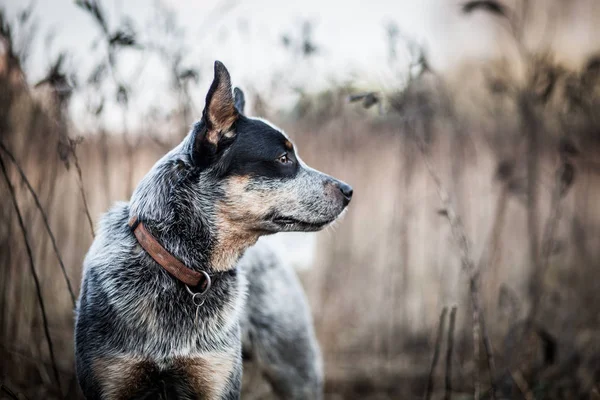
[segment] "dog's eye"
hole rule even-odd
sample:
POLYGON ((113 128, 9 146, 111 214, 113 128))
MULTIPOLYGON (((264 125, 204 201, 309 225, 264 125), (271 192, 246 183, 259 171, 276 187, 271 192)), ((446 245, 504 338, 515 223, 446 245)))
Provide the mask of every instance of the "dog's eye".
POLYGON ((277 158, 277 161, 281 163, 282 164, 290 164, 292 162, 289 158, 286 152, 285 154, 284 154, 277 158))

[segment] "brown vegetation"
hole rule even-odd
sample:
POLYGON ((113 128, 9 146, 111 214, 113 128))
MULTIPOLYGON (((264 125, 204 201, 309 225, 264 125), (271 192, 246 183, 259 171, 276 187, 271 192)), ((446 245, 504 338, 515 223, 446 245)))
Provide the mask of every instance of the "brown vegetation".
MULTIPOLYGON (((506 60, 466 65, 456 76, 469 76, 468 80, 444 76, 424 67, 401 92, 392 95, 362 94, 353 98, 368 106, 380 102, 379 112, 346 102, 347 88, 334 88, 319 96, 302 98, 292 115, 267 115, 291 133, 306 162, 354 185, 355 197, 347 215, 334 229, 319 234, 316 265, 301 276, 310 301, 326 365, 326 391, 329 398, 458 398, 459 394, 484 398, 568 398, 600 396, 600 310, 599 265, 600 209, 599 61, 591 58, 584 70, 572 71, 553 62, 551 56, 522 52, 524 72, 507 73, 506 60)), ((0 62, 0 164, 8 179, 0 185, 0 288, 0 378, 3 394, 31 398, 75 398, 77 391, 73 368, 73 303, 69 288, 78 293, 82 260, 94 234, 89 225, 115 200, 128 198, 134 185, 157 158, 181 138, 190 113, 184 101, 175 113, 182 120, 169 137, 151 129, 143 134, 86 132, 82 142, 70 124, 67 108, 70 85, 59 59, 43 82, 35 88, 27 85, 7 22, 1 21, 5 52, 0 62)), ((246 398, 264 398, 260 378, 250 370, 245 373, 246 398)), ((132 32, 104 30, 111 46, 129 46, 136 43, 132 32)), ((478 12, 477 6, 502 15, 490 2, 471 2, 464 12, 478 12)), ((125 108, 127 88, 117 84, 125 108)), ((180 93, 185 99, 187 86, 178 80, 180 93)), ((265 110, 264 102, 258 98, 254 108, 265 110)), ((416 61, 427 63, 422 53, 416 61)))

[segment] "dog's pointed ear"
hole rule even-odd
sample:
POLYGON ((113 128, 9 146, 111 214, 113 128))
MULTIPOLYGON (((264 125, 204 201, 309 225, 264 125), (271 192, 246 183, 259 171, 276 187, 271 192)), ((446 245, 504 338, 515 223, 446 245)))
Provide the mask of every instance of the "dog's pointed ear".
POLYGON ((231 143, 235 137, 234 125, 240 114, 236 109, 230 76, 225 66, 220 61, 215 61, 214 68, 214 78, 206 97, 206 102, 202 117, 202 124, 197 125, 194 129, 194 147, 193 151, 194 159, 198 165, 207 165, 215 161, 217 157, 227 145, 231 143))
POLYGON ((216 145, 223 135, 229 132, 240 114, 236 111, 230 76, 225 66, 219 61, 215 61, 214 68, 214 78, 206 98, 206 102, 202 117, 207 127, 208 133, 207 139, 212 143, 216 145))
POLYGON ((234 101, 235 107, 240 114, 245 115, 245 110, 244 112, 245 104, 245 96, 243 92, 240 88, 236 87, 234 90, 234 101))

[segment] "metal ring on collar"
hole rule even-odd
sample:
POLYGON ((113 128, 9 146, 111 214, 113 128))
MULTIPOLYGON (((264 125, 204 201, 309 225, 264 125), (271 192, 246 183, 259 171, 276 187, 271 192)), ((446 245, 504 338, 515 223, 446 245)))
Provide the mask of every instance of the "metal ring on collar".
POLYGON ((196 293, 192 295, 192 300, 193 304, 197 307, 199 307, 203 305, 205 300, 200 293, 196 293))
POLYGON ((207 272, 203 271, 199 271, 203 274, 206 281, 206 285, 204 289, 200 292, 193 292, 189 286, 185 285, 186 288, 188 292, 192 297, 195 305, 196 303, 195 299, 204 296, 208 291, 211 287, 212 283, 210 276, 207 272))

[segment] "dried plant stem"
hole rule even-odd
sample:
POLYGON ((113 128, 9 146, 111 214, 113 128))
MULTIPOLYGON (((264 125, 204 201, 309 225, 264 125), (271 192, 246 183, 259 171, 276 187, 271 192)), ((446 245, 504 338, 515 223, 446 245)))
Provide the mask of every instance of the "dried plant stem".
POLYGON ((78 177, 78 182, 80 193, 84 207, 84 209, 89 225, 91 233, 93 238, 95 238, 95 236, 92 219, 89 210, 87 199, 84 188, 82 173, 74 144, 72 147, 72 151, 74 162, 76 169, 78 177))
POLYGON ((497 270, 496 266, 500 259, 501 251, 500 253, 502 232, 504 226, 508 201, 508 191, 506 185, 503 184, 496 204, 493 223, 491 229, 490 236, 488 240, 486 252, 481 257, 478 266, 479 271, 486 271, 492 274, 491 281, 496 281, 497 270))
MULTIPOLYGON (((546 269, 547 270, 554 246, 555 238, 555 233, 562 214, 562 200, 565 188, 562 179, 565 165, 562 161, 556 172, 555 185, 551 197, 550 215, 547 220, 544 230, 541 249, 542 253, 539 268, 535 273, 533 279, 540 283, 540 287, 543 280, 546 269)), ((532 304, 529 315, 530 325, 537 314, 541 300, 543 287, 538 288, 537 296, 532 299, 532 304)))
MULTIPOLYGON (((538 151, 535 147, 537 144, 537 140, 531 138, 530 147, 528 152, 527 171, 527 228, 529 243, 530 262, 534 269, 534 276, 540 271, 538 236, 538 195, 537 191, 538 171, 538 151)), ((537 297, 540 284, 535 278, 530 283, 533 298, 537 297)), ((530 135, 534 137, 535 133, 530 135)))
POLYGON ((454 334, 456 317, 457 307, 453 306, 450 313, 450 319, 447 338, 446 366, 445 371, 445 400, 450 400, 452 392, 452 358, 454 343, 454 334))
POLYGON ((18 220, 26 248, 27 253, 29 260, 31 273, 36 287, 36 292, 42 316, 44 331, 46 338, 54 374, 59 390, 61 386, 59 373, 55 358, 52 340, 49 332, 47 315, 43 298, 41 291, 41 285, 35 267, 32 250, 27 237, 27 232, 17 200, 14 188, 11 183, 3 160, 0 157, 0 169, 1 169, 11 196, 12 201, 18 220))
POLYGON ((526 155, 527 171, 527 227, 529 254, 530 263, 532 267, 532 271, 529 282, 529 290, 533 303, 539 295, 541 283, 538 279, 541 268, 539 249, 538 230, 539 226, 538 211, 539 158, 539 148, 540 146, 538 128, 538 121, 536 117, 533 101, 525 92, 519 94, 518 103, 522 118, 522 128, 527 141, 527 151, 526 155))
POLYGON ((0 392, 2 392, 9 396, 10 398, 15 400, 19 400, 17 395, 5 385, 2 383, 0 383, 0 392))
MULTIPOLYGON (((491 343, 487 334, 487 330, 482 328, 484 322, 481 316, 481 299, 479 285, 479 272, 476 268, 470 252, 469 242, 462 224, 451 203, 450 198, 432 164, 423 142, 415 137, 418 146, 422 154, 427 169, 431 177, 434 181, 437 191, 445 211, 444 214, 448 220, 454 237, 461 253, 461 263, 463 268, 469 277, 469 283, 471 299, 473 310, 474 363, 475 361, 474 380, 474 395, 477 400, 480 396, 480 378, 478 369, 479 357, 480 335, 484 334, 484 343, 491 343)), ((491 345, 485 345, 488 362, 489 372, 492 377, 496 377, 494 357, 491 345)), ((491 398, 495 400, 495 379, 491 378, 491 398)))
POLYGON ((69 278, 67 274, 65 266, 60 254, 54 235, 49 225, 49 222, 46 214, 36 193, 23 170, 16 160, 13 154, 8 150, 4 144, 0 142, 0 147, 15 166, 20 174, 23 181, 30 192, 41 215, 48 234, 58 261, 70 294, 73 306, 75 307, 76 298, 69 278))
POLYGON ((439 357, 441 345, 444 329, 447 312, 447 307, 444 307, 440 315, 434 350, 432 361, 429 372, 425 397, 425 400, 430 400, 433 392, 434 380, 434 373, 439 357))
POLYGON ((474 369, 473 373, 474 375, 473 381, 474 387, 474 400, 480 400, 481 386, 480 382, 481 380, 479 367, 480 361, 480 336, 481 331, 480 326, 480 314, 479 307, 473 305, 473 326, 472 330, 473 334, 473 347, 474 369))
MULTIPOLYGON (((491 281, 496 281, 497 268, 496 267, 500 254, 500 242, 502 230, 504 224, 506 212, 508 196, 507 184, 503 184, 496 206, 495 214, 488 244, 487 253, 482 254, 478 264, 478 271, 482 271, 486 270, 492 273, 494 278, 491 281)), ((493 349, 484 319, 482 314, 477 317, 482 321, 481 326, 486 353, 492 355, 487 357, 489 375, 491 384, 494 388, 494 382, 496 378, 494 374, 496 370, 495 359, 493 355, 493 349)), ((479 351, 479 347, 477 347, 476 351, 479 351)))
POLYGON ((496 370, 495 357, 493 352, 493 348, 487 328, 487 324, 485 322, 485 317, 482 312, 480 316, 482 334, 484 347, 486 352, 489 376, 490 380, 491 390, 491 395, 492 399, 495 399, 496 391, 496 386, 495 382, 496 378, 496 370))
POLYGON ((520 371, 517 370, 516 372, 510 372, 512 378, 523 395, 525 399, 526 400, 535 400, 535 398, 531 391, 527 382, 520 371))
POLYGON ((101 129, 99 137, 100 143, 100 154, 102 165, 102 174, 103 184, 106 206, 108 207, 111 201, 110 188, 109 168, 108 167, 110 164, 110 155, 108 147, 108 137, 107 133, 105 129, 101 129))

